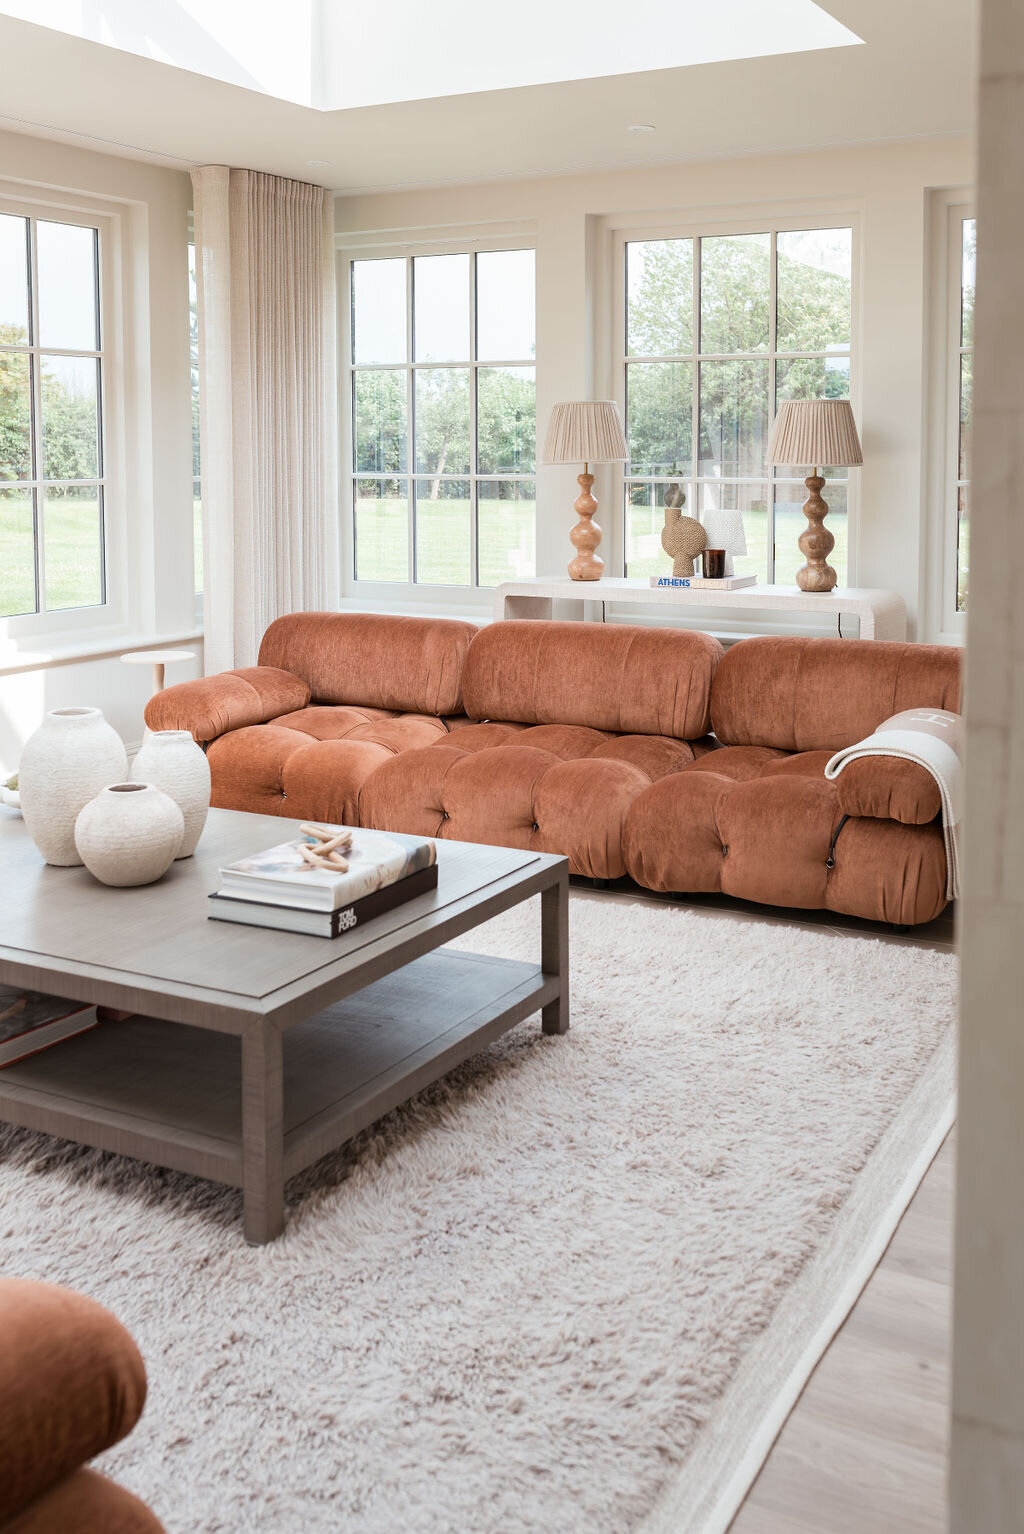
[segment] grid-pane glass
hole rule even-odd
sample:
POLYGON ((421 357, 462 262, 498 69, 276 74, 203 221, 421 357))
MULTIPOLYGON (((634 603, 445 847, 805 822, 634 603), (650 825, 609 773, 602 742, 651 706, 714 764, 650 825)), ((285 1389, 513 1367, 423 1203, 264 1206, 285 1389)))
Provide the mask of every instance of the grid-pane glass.
POLYGON ((29 338, 28 232, 29 224, 26 218, 0 213, 0 344, 26 344, 29 338))
POLYGON ((477 357, 482 362, 532 358, 536 351, 535 286, 535 252, 531 249, 479 253, 476 258, 477 357))
MULTIPOLYGON (((796 571, 806 563, 805 557, 798 546, 798 539, 808 526, 802 507, 808 493, 804 484, 775 483, 775 560, 776 580, 783 584, 795 583, 796 571)), ((835 548, 827 557, 827 562, 836 570, 840 587, 847 585, 848 556, 847 485, 839 481, 829 482, 823 494, 829 508, 825 526, 835 539, 835 548)))
POLYGON ((467 587, 534 573, 536 438, 535 314, 534 253, 531 249, 474 253, 458 252, 352 264, 353 491, 357 580, 467 587), (411 357, 392 347, 393 367, 366 365, 381 360, 388 348, 359 341, 365 331, 359 309, 364 302, 373 302, 377 333, 383 334, 386 322, 412 335, 411 357), (387 273, 362 269, 391 266, 387 273))
POLYGON ((415 469, 419 473, 468 475, 471 464, 470 369, 457 368, 422 368, 415 371, 415 469))
POLYGON ((968 486, 964 485, 958 489, 957 525, 957 611, 966 611, 968 594, 969 556, 969 513, 968 486))
MULTIPOLYGON (((779 401, 789 398, 849 398, 852 321, 852 230, 847 227, 628 242, 625 254, 625 393, 629 461, 626 469, 625 540, 627 572, 636 575, 665 573, 670 564, 660 545, 667 483, 677 478, 686 491, 689 509, 728 551, 735 573, 788 580, 788 555, 775 573, 775 482, 796 476, 796 470, 769 470, 764 463, 770 424, 779 401), (694 307, 700 316, 700 337, 693 336, 694 307)), ((846 469, 828 475, 846 484, 846 469)), ((789 489, 778 504, 788 505, 789 489)))
POLYGON ((850 358, 848 354, 843 356, 829 356, 813 358, 779 358, 776 365, 776 400, 794 399, 848 398, 850 390, 850 358))
POLYGON ((70 480, 95 479, 100 475, 98 416, 98 362, 93 358, 41 354, 40 359, 40 384, 44 462, 44 476, 48 479, 70 480))
POLYGON ((776 347, 778 351, 813 352, 849 349, 851 336, 852 268, 852 229, 847 228, 779 232, 777 239, 777 334, 776 347))
POLYGON ((469 479, 416 480, 416 537, 415 544, 416 580, 420 583, 465 586, 472 584, 472 487, 469 479))
POLYGON ((356 576, 362 580, 389 582, 405 582, 409 580, 409 498, 407 481, 400 479, 363 479, 355 482, 353 489, 356 576))
POLYGON ((39 220, 36 225, 38 278, 39 345, 63 350, 94 351, 98 349, 97 258, 97 234, 95 229, 82 226, 39 220))
POLYGON ((706 237, 701 240, 701 350, 708 355, 767 351, 770 339, 770 291, 771 235, 759 234, 706 237))
POLYGON ((20 488, 0 487, 0 618, 33 613, 36 608, 35 539, 33 508, 33 491, 20 488))
POLYGON ((976 257, 976 221, 972 218, 962 220, 961 263, 961 346, 973 346, 974 332, 974 316, 976 257))
POLYGON ((630 454, 628 469, 632 475, 668 475, 689 473, 692 441, 693 361, 680 362, 630 363, 627 368, 627 437, 630 454))
POLYGON ((0 617, 94 606, 105 603, 104 544, 104 472, 102 434, 102 368, 97 229, 64 221, 0 215, 0 488, 5 487, 0 508, 0 617), (33 329, 32 307, 37 309, 38 334, 33 329))
POLYGON ((533 480, 517 479, 492 480, 482 479, 477 483, 479 540, 478 561, 479 565, 478 582, 481 586, 495 586, 504 581, 528 578, 535 574, 536 486, 533 480))
POLYGON ((194 588, 196 595, 201 594, 204 589, 204 540, 201 482, 197 479, 193 481, 193 542, 194 588))
POLYGON ((764 474, 769 422, 769 373, 767 361, 702 361, 700 365, 700 476, 746 477, 764 474))
POLYGON ((536 454, 536 394, 535 371, 533 367, 482 368, 477 369, 477 412, 478 466, 480 474, 534 474, 536 454))
POLYGON ((627 320, 627 353, 632 356, 668 356, 691 353, 693 349, 693 242, 691 238, 628 243, 626 258, 627 320))
POLYGON ((389 370, 357 371, 354 377, 354 424, 355 468, 358 473, 378 473, 393 475, 404 471, 407 466, 407 401, 404 372, 389 370))
POLYGON ((0 480, 27 480, 33 477, 31 387, 31 359, 27 353, 0 350, 0 480))
POLYGON ((43 511, 45 579, 45 597, 48 610, 67 609, 98 605, 103 602, 103 559, 102 490, 97 484, 62 488, 54 487, 45 489, 43 511))
POLYGON ((973 381, 973 352, 964 350, 960 359, 959 420, 958 443, 958 480, 965 481, 970 479, 970 438, 972 411, 973 381))
POLYGON ((406 262, 402 259, 356 261, 352 263, 353 358, 356 364, 403 364, 407 358, 406 262))
POLYGON ((470 355, 470 322, 469 257, 466 253, 440 256, 415 257, 413 263, 414 303, 414 356, 416 362, 466 362, 470 355))

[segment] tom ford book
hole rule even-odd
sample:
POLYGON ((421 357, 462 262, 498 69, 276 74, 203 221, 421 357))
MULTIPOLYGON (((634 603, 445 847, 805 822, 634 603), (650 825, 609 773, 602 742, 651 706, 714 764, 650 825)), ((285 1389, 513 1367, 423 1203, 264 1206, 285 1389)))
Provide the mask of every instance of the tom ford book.
MULTIPOLYGON (((286 908, 296 911, 331 913, 352 907, 385 890, 433 869, 433 879, 418 883, 436 885, 436 847, 432 840, 397 833, 351 828, 351 844, 345 851, 346 870, 311 867, 301 856, 302 838, 240 860, 221 870, 221 886, 215 899, 286 908)), ((230 919, 226 910, 215 914, 230 919)), ((342 827, 324 828, 341 831, 342 827)))
POLYGON ((97 1022, 97 1008, 93 1005, 83 1005, 61 998, 13 987, 0 985, 0 1067, 12 1064, 28 1056, 95 1026, 97 1022))

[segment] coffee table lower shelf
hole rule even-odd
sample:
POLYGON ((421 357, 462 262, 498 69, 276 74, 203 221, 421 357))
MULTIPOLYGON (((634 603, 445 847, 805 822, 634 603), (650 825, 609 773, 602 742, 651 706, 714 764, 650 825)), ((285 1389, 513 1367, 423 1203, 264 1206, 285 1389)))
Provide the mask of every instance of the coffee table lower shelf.
POLYGON ((270 1180, 258 1202, 272 1213, 264 1235, 252 1234, 248 1217, 242 1040, 237 1036, 147 1017, 108 1023, 0 1071, 0 1120, 246 1189, 247 1235, 256 1240, 272 1238, 274 1205, 283 1196, 283 1182, 442 1076, 530 1014, 558 1000, 561 982, 536 965, 447 950, 431 952, 285 1032, 282 1042, 283 1083, 280 1143, 260 1145, 260 1159, 270 1180))

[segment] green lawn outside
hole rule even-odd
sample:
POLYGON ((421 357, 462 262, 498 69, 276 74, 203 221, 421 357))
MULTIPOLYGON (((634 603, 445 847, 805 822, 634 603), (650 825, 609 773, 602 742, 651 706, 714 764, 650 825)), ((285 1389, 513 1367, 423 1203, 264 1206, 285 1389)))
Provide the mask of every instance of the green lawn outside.
MULTIPOLYGON (((103 601, 100 519, 97 500, 51 498, 46 501, 44 521, 44 547, 48 610, 58 610, 98 605, 103 601)), ((35 611, 35 582, 31 499, 23 491, 0 495, 0 616, 14 616, 35 611)))
MULTIPOLYGON (((480 585, 493 587, 504 581, 523 578, 535 574, 535 501, 480 497, 479 504, 480 585)), ((422 584, 471 586, 471 547, 470 502, 466 500, 420 500, 417 548, 417 579, 422 584)), ((356 567, 359 580, 403 583, 411 579, 408 551, 408 502, 403 498, 359 498, 356 502, 356 567)))

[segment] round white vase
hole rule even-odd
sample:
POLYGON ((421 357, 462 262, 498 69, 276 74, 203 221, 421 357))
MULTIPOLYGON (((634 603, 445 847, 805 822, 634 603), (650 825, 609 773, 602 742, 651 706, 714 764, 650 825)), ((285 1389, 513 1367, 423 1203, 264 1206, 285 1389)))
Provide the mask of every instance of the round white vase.
POLYGON ((26 828, 48 864, 59 866, 78 866, 82 860, 75 848, 75 822, 80 811, 104 787, 125 778, 128 770, 124 743, 97 707, 51 709, 38 729, 26 742, 19 765, 19 791, 26 828))
POLYGON ((183 812, 185 827, 184 837, 177 858, 186 858, 193 854, 206 822, 211 796, 211 772, 206 756, 189 731, 147 731, 143 743, 133 762, 129 775, 133 781, 153 784, 171 797, 183 812))
POLYGON ((168 795, 153 785, 123 782, 104 787, 80 812, 75 826, 75 840, 82 862, 101 883, 118 887, 133 887, 154 882, 164 874, 178 855, 185 829, 183 812, 168 795))

